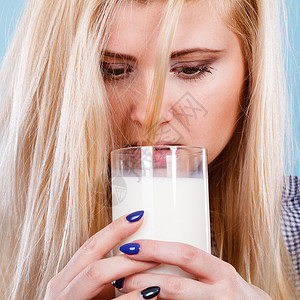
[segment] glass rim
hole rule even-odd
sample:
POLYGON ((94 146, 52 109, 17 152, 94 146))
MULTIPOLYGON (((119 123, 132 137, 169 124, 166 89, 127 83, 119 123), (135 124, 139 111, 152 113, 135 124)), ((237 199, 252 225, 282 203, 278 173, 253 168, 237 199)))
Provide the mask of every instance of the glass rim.
MULTIPOLYGON (((190 146, 172 145, 151 145, 147 146, 138 146, 128 147, 116 149, 111 151, 111 154, 121 152, 127 150, 131 150, 143 148, 149 147, 156 148, 169 148, 173 147, 177 149, 177 148, 182 149, 190 148, 191 149, 196 149, 201 150, 197 153, 203 153, 207 154, 207 148, 200 146, 190 146)), ((128 155, 131 155, 133 153, 128 153, 128 155)), ((124 154, 126 154, 125 152, 124 154)))

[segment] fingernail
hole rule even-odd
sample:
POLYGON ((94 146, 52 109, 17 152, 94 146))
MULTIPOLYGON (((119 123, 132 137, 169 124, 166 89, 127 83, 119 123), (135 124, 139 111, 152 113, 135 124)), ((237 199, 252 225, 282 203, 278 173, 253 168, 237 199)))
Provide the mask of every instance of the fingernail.
POLYGON ((136 222, 140 220, 143 216, 144 215, 144 211, 142 210, 138 211, 137 211, 130 214, 126 216, 127 221, 132 222, 136 222))
POLYGON ((124 283, 125 277, 124 277, 122 278, 121 278, 112 282, 112 284, 115 288, 122 289, 124 285, 124 283))
POLYGON ((126 254, 132 255, 133 254, 137 254, 140 250, 140 245, 136 243, 128 243, 123 245, 118 249, 122 252, 126 254))
POLYGON ((156 286, 151 287, 147 288, 142 291, 141 292, 142 297, 145 299, 151 299, 155 297, 159 294, 160 290, 160 287, 156 286))

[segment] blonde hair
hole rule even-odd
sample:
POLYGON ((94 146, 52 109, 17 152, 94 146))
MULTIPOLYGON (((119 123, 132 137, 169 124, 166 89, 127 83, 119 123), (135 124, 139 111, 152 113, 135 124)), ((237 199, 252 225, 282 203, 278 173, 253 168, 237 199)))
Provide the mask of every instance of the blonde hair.
MULTIPOLYGON (((1 292, 5 299, 42 299, 48 281, 64 267, 74 253, 86 239, 111 221, 110 208, 109 153, 115 147, 121 146, 111 127, 113 119, 100 68, 101 54, 109 35, 109 28, 118 10, 126 0, 100 0, 38 1, 30 0, 4 62, 0 76, 0 96, 2 109, 0 113, 0 169, 5 171, 0 174, 0 194, 1 250, 0 266, 1 270, 1 292)), ((233 265, 244 279, 268 292, 275 299, 292 299, 296 297, 295 283, 291 279, 298 280, 282 238, 279 223, 283 174, 284 134, 284 92, 280 43, 279 10, 274 1, 252 0, 216 0, 211 2, 213 9, 219 9, 230 28, 240 37, 248 70, 247 86, 238 124, 232 139, 215 161, 210 164, 210 195, 214 229, 219 256, 233 265)), ((163 96, 165 76, 173 37, 184 0, 167 1, 162 24, 156 70, 143 131, 150 127, 149 142, 153 141, 163 96)), ((150 1, 133 1, 143 5, 150 1)))

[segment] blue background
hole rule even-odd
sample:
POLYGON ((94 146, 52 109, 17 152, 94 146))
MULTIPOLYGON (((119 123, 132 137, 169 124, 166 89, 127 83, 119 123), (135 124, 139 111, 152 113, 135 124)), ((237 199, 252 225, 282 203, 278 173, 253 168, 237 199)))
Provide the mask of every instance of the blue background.
MULTIPOLYGON (((293 96, 294 115, 293 130, 295 135, 294 139, 299 145, 300 135, 300 106, 299 102, 300 88, 300 76, 299 72, 300 52, 300 22, 298 18, 300 15, 300 0, 286 0, 286 3, 288 12, 289 36, 291 47, 289 54, 288 79, 288 84, 290 92, 293 96)), ((14 31, 17 22, 23 10, 24 6, 25 0, 1 0, 0 7, 0 62, 2 62, 5 52, 14 31)), ((294 161, 293 174, 300 176, 300 168, 299 164, 300 158, 297 154, 294 161)))

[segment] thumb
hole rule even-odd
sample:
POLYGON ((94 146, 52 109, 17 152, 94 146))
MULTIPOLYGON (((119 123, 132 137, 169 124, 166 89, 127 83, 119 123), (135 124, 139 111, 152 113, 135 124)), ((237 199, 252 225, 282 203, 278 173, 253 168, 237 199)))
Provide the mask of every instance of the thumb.
POLYGON ((114 299, 115 300, 132 300, 151 299, 157 299, 157 295, 158 295, 160 291, 160 287, 156 286, 151 286, 153 287, 149 287, 143 290, 136 290, 129 293, 123 295, 114 299))

